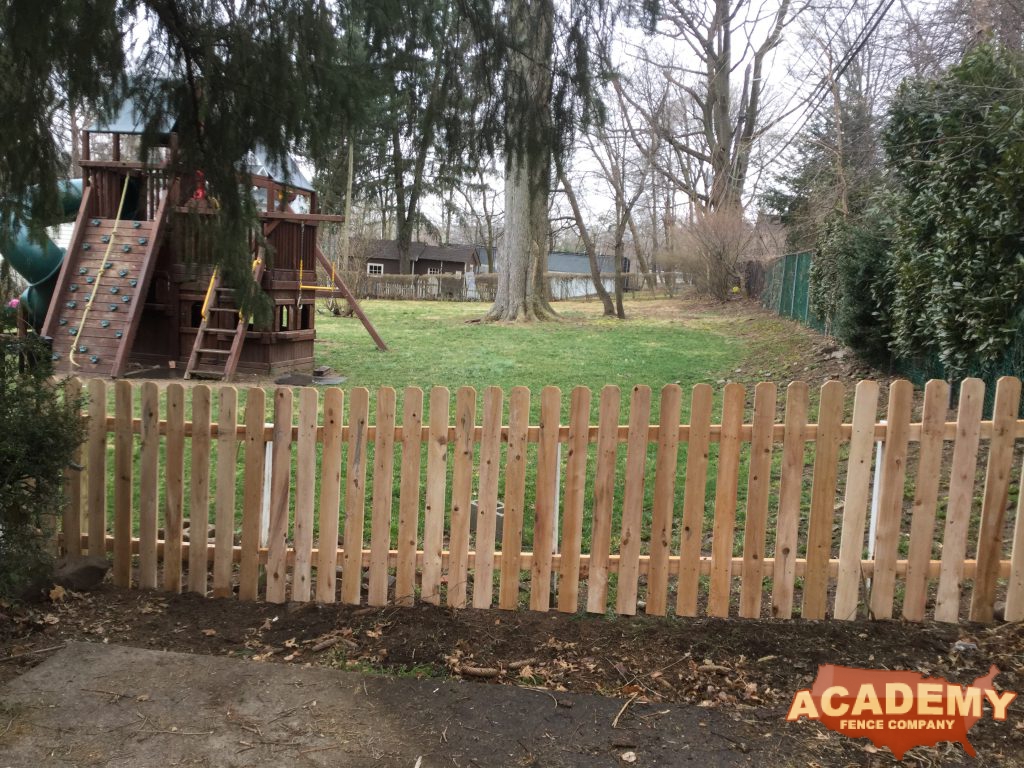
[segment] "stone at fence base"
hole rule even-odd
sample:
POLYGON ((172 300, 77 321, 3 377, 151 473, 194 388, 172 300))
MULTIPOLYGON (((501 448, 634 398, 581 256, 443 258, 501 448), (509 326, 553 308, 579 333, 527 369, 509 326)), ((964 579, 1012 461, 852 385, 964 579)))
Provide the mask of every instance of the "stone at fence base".
POLYGON ((66 556, 57 561, 54 566, 53 582, 69 590, 81 592, 94 589, 102 583, 108 570, 112 567, 106 557, 98 556, 70 557, 66 556))

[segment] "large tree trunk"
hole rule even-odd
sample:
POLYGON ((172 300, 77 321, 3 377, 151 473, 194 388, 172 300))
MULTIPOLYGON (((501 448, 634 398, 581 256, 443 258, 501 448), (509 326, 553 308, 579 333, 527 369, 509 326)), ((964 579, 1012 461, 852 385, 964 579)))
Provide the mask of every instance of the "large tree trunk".
POLYGON ((507 103, 505 149, 506 161, 505 201, 506 211, 505 236, 498 257, 498 273, 495 301, 485 320, 524 321, 549 319, 556 316, 548 301, 544 271, 547 260, 549 227, 548 212, 551 178, 551 159, 553 139, 551 110, 554 8, 552 0, 511 0, 509 4, 509 30, 511 41, 505 87, 507 103))

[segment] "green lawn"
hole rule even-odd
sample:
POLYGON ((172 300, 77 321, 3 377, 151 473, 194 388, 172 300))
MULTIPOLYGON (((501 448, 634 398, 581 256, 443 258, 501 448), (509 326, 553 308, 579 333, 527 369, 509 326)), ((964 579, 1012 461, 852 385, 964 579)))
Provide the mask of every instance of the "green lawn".
MULTIPOLYGON (((401 394, 405 387, 447 386, 454 392, 460 385, 476 387, 479 401, 486 386, 528 386, 535 395, 532 411, 536 419, 540 389, 557 385, 563 392, 563 414, 567 414, 569 392, 574 386, 585 385, 594 392, 593 413, 596 418, 598 391, 609 383, 626 389, 644 383, 655 391, 653 412, 657 415, 657 390, 673 381, 687 389, 698 382, 714 382, 727 377, 750 353, 750 343, 732 333, 728 319, 705 310, 683 318, 677 306, 660 316, 658 311, 668 302, 632 301, 627 308, 632 319, 622 321, 600 318, 597 303, 559 303, 562 322, 525 325, 470 323, 482 315, 487 307, 474 303, 368 301, 363 307, 390 348, 388 352, 378 351, 357 319, 318 315, 316 360, 348 378, 342 388, 392 386, 401 394)), ((628 393, 623 399, 623 417, 628 410, 628 393)))

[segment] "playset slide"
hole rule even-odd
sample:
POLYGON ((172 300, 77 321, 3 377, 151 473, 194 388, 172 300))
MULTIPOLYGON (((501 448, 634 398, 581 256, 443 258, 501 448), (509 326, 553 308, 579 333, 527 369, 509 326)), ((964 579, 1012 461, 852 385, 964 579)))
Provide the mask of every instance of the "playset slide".
MULTIPOLYGON (((38 330, 43 324, 60 272, 66 249, 59 247, 46 236, 42 241, 30 234, 28 225, 23 222, 11 222, 6 238, 0 238, 0 254, 30 285, 21 295, 21 303, 31 324, 38 330)), ((82 198, 82 179, 65 180, 60 183, 60 196, 62 215, 61 222, 73 221, 78 211, 82 198)))

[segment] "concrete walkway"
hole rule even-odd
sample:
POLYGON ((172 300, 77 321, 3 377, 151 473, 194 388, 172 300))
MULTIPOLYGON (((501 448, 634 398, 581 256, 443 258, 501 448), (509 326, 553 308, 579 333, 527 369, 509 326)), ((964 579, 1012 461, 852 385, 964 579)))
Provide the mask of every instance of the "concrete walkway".
MULTIPOLYGON (((753 760, 738 743, 733 719, 721 712, 694 707, 630 705, 611 728, 625 701, 471 682, 393 678, 282 664, 253 662, 88 643, 73 643, 0 690, 0 768, 33 768, 37 766, 228 767, 257 766, 399 766, 406 768, 524 766, 675 766, 701 763, 703 768, 751 764, 753 760)), ((760 744, 758 762, 765 760, 765 744, 760 744)))

